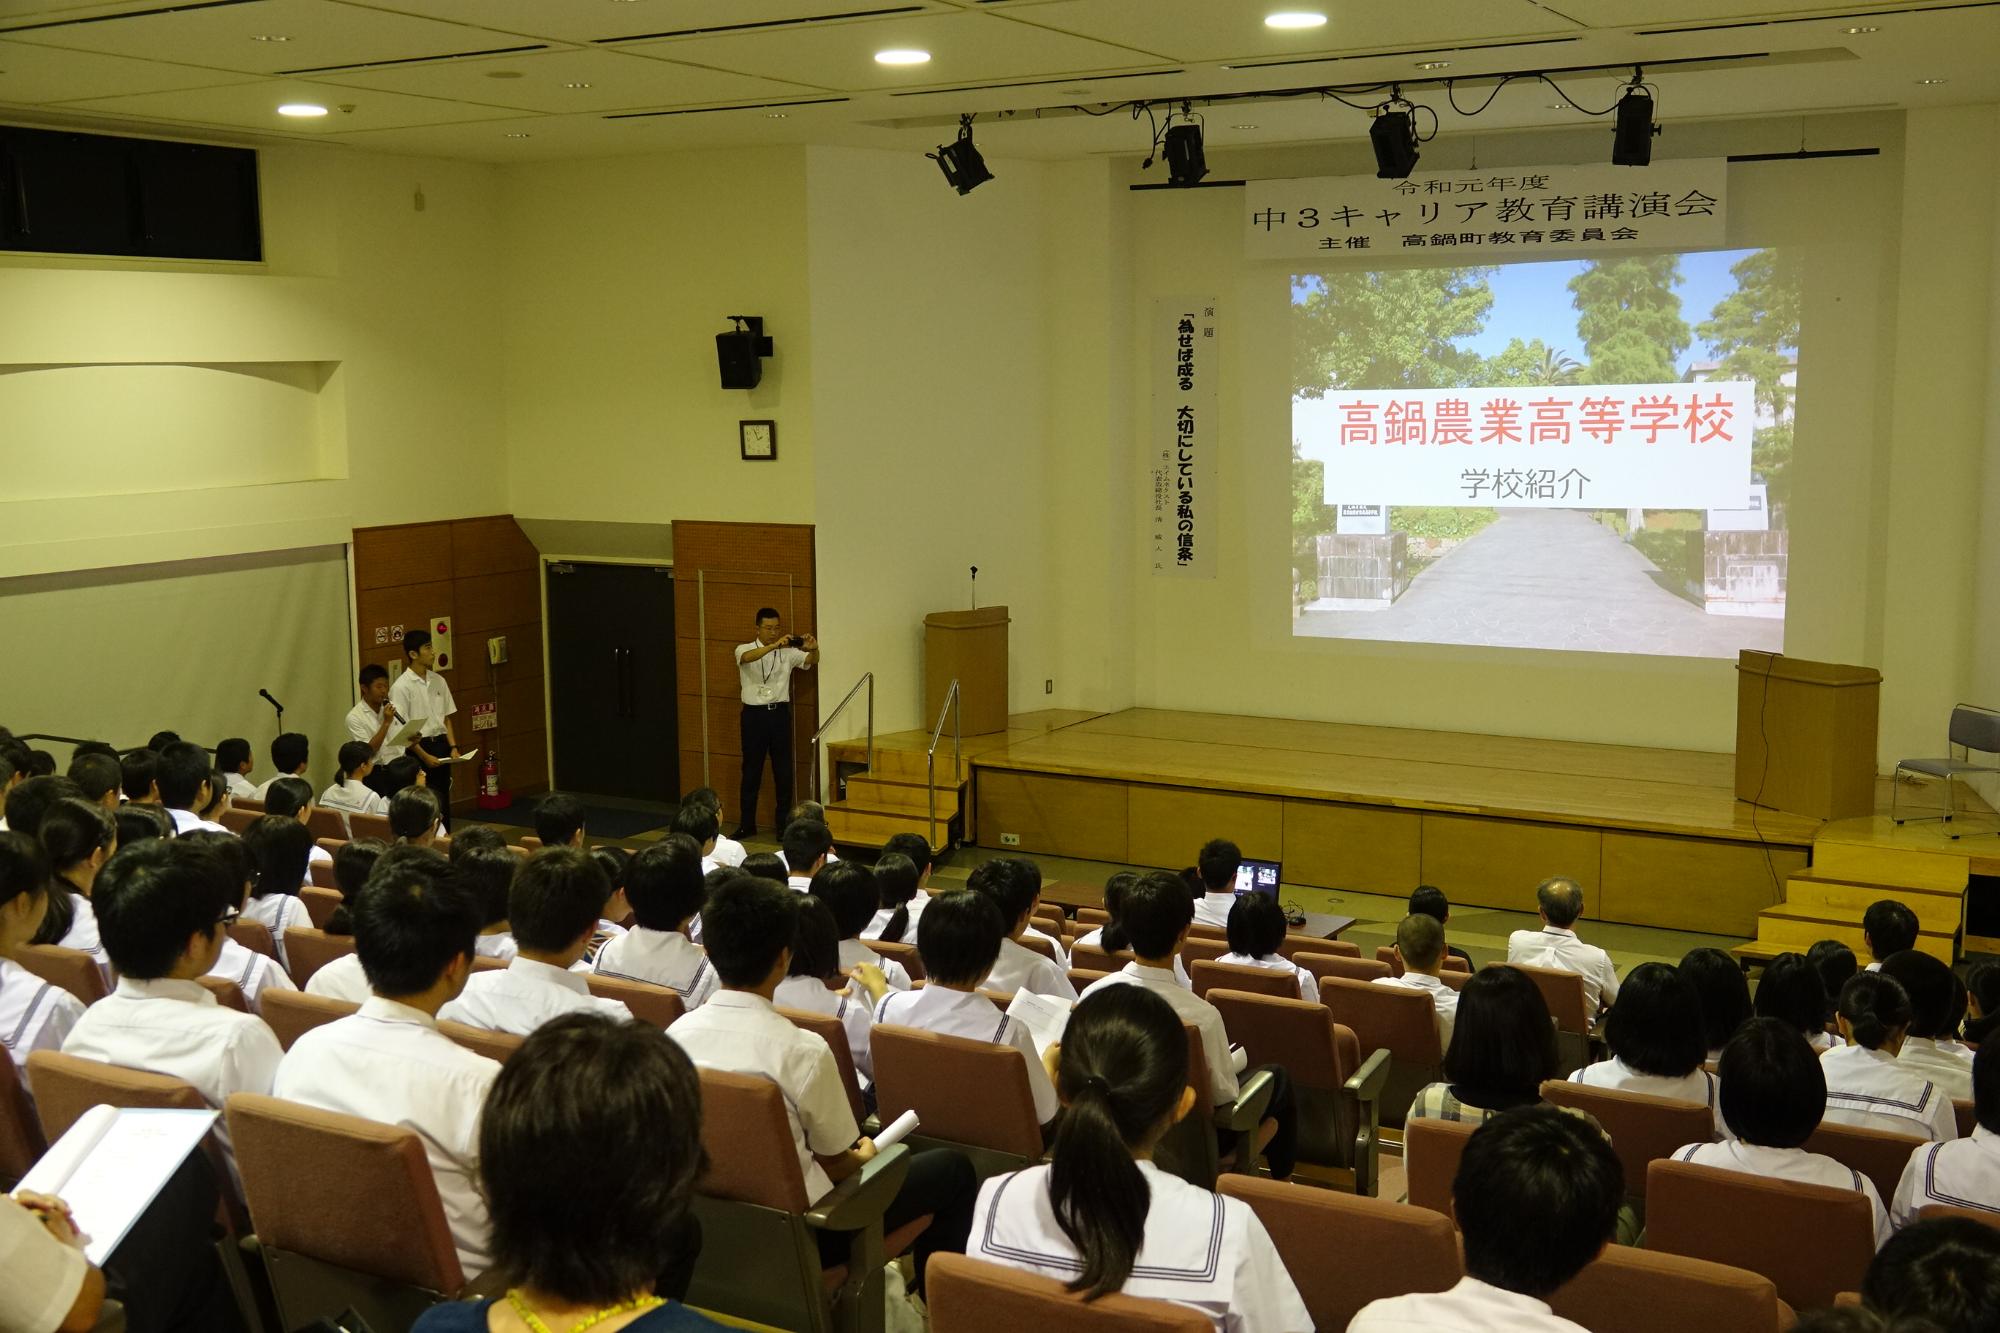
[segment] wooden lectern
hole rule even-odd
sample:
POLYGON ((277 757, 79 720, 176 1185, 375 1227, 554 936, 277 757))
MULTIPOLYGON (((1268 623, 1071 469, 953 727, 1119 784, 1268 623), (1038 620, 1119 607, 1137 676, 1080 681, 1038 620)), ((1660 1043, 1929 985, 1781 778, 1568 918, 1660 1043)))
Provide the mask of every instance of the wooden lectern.
POLYGON ((1815 662, 1747 649, 1739 654, 1735 793, 1738 799, 1789 813, 1826 820, 1872 815, 1875 809, 1877 731, 1880 673, 1872 668, 1815 662))
POLYGON ((1002 731, 1008 726, 1008 607, 998 606, 966 611, 932 613, 925 617, 925 710, 922 724, 927 731, 935 726, 953 679, 959 680, 962 727, 965 736, 1002 731))

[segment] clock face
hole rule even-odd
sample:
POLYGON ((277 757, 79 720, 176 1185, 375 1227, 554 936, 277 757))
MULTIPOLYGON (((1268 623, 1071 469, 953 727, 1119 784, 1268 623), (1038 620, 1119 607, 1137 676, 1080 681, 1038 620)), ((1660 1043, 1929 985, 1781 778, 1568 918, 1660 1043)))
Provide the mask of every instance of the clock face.
POLYGON ((776 454, 775 424, 767 421, 746 421, 740 423, 740 439, 742 456, 747 459, 774 459, 776 454))

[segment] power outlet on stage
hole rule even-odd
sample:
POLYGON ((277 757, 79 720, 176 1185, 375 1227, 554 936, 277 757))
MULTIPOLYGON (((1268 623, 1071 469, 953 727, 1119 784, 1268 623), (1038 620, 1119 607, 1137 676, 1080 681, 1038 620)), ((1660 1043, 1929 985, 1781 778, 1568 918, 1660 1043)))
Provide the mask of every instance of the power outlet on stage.
POLYGON ((1012 847, 1020 845, 1020 838, 1018 834, 1010 833, 1003 833, 1000 837, 1000 845, 1012 847))

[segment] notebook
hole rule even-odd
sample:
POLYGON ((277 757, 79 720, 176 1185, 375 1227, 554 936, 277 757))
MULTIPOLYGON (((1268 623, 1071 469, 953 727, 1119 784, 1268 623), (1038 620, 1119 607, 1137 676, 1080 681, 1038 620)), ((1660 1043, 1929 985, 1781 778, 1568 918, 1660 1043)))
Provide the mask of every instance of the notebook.
POLYGON ((70 1207, 76 1225, 86 1238, 85 1253, 92 1263, 101 1267, 174 1173, 210 1130, 218 1115, 213 1110, 125 1109, 100 1104, 90 1109, 49 1149, 18 1184, 18 1189, 59 1197, 70 1207))

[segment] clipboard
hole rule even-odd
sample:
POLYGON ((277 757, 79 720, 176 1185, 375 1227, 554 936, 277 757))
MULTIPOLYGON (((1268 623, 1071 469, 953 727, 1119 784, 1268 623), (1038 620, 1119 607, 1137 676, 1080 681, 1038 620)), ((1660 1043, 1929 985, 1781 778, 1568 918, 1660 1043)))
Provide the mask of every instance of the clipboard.
POLYGON ((423 718, 418 720, 406 722, 402 729, 394 734, 386 743, 387 748, 402 749, 417 740, 423 725, 423 718))

